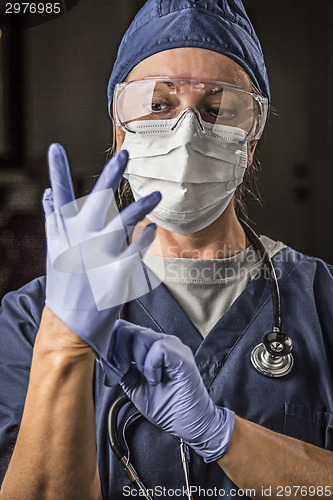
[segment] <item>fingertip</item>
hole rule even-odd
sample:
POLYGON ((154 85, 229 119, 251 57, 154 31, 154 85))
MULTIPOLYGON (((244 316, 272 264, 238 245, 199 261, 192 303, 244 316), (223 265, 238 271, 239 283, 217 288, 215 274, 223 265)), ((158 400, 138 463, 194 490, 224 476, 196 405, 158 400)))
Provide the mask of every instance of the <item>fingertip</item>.
POLYGON ((107 171, 109 167, 110 167, 113 172, 117 172, 118 170, 118 174, 122 174, 126 167, 127 166, 129 154, 126 150, 122 150, 118 152, 108 160, 103 169, 103 171, 107 171))
POLYGON ((160 191, 155 191, 151 193, 150 197, 154 199, 158 202, 161 201, 162 197, 162 195, 160 191))
POLYGON ((52 153, 55 149, 57 145, 57 143, 52 143, 48 146, 47 153, 48 154, 52 153))
POLYGON ((151 244, 154 241, 156 237, 157 225, 154 223, 149 223, 144 229, 140 238, 140 240, 142 243, 144 247, 151 244))
POLYGON ((65 153, 65 149, 64 148, 61 144, 57 143, 53 143, 49 145, 47 153, 49 155, 47 156, 57 154, 61 153, 61 154, 65 153))
POLYGON ((42 199, 42 207, 44 212, 45 218, 46 218, 53 213, 54 209, 53 208, 53 193, 52 188, 49 188, 44 191, 42 199))
POLYGON ((143 231, 143 233, 149 234, 153 232, 154 233, 156 232, 157 226, 155 223, 150 223, 146 225, 143 231))
POLYGON ((122 319, 117 319, 115 322, 114 327, 114 331, 119 331, 120 329, 128 324, 128 322, 122 319))
POLYGON ((150 194, 143 197, 135 203, 140 203, 147 210, 149 211, 145 213, 148 213, 154 209, 158 204, 161 201, 162 197, 161 193, 159 191, 155 191, 151 193, 150 194))
POLYGON ((131 325, 126 324, 126 322, 123 322, 123 323, 116 326, 115 329, 120 336, 125 336, 132 333, 130 326, 131 325))
POLYGON ((127 150, 120 150, 111 158, 108 164, 113 164, 113 167, 118 167, 120 171, 121 170, 124 170, 126 167, 128 162, 129 156, 129 154, 127 150))
POLYGON ((123 319, 120 319, 120 318, 116 320, 115 325, 117 326, 128 325, 131 324, 127 321, 123 319))
POLYGON ((156 231, 157 227, 155 223, 150 223, 152 224, 149 224, 145 227, 140 239, 144 247, 149 246, 155 240, 156 236, 156 231))
POLYGON ((53 143, 52 144, 51 142, 50 147, 55 148, 59 150, 60 148, 60 150, 64 150, 64 147, 59 143, 55 142, 53 143))
POLYGON ((120 150, 117 155, 121 161, 123 161, 127 163, 129 158, 129 152, 126 150, 120 150))
POLYGON ((45 188, 42 199, 44 201, 49 201, 53 199, 53 193, 52 188, 47 188, 46 190, 45 188))
POLYGON ((67 165, 68 162, 66 152, 64 148, 61 144, 57 143, 52 143, 49 147, 47 153, 47 160, 49 177, 52 185, 52 180, 55 174, 57 174, 59 169, 60 165, 67 165))

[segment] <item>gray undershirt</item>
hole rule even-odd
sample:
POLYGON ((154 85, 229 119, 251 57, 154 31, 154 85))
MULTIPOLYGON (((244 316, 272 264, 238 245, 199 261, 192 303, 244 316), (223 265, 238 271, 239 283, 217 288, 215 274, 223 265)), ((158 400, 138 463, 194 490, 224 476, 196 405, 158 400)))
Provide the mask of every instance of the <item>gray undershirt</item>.
MULTIPOLYGON (((263 263, 257 251, 251 246, 233 257, 221 259, 211 259, 165 258, 146 254, 143 261, 163 283, 178 302, 202 336, 206 337, 213 327, 259 271, 263 263)), ((276 242, 264 236, 259 237, 271 258, 285 246, 282 242, 276 242)))

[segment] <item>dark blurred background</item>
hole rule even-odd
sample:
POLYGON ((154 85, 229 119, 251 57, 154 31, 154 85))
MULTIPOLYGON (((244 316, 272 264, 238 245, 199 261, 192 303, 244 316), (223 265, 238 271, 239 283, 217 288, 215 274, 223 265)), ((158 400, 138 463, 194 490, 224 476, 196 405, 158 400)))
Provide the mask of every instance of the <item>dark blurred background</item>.
MULTIPOLYGON (((106 152, 112 141, 112 126, 107 112, 106 97, 107 82, 122 35, 144 0, 74 0, 61 3, 63 15, 33 27, 34 21, 27 26, 17 17, 4 15, 5 1, 0 2, 1 39, 0 44, 0 296, 44 272, 45 245, 44 224, 40 201, 43 190, 48 186, 46 170, 46 151, 51 142, 62 142, 68 153, 78 197, 86 194, 105 162, 106 152)), ((266 131, 258 146, 258 158, 261 164, 260 187, 263 206, 249 199, 249 215, 257 231, 284 242, 303 252, 333 263, 333 180, 331 152, 331 138, 333 130, 333 29, 333 4, 331 0, 281 0, 277 2, 264 0, 243 0, 262 44, 270 78, 273 108, 266 131)))

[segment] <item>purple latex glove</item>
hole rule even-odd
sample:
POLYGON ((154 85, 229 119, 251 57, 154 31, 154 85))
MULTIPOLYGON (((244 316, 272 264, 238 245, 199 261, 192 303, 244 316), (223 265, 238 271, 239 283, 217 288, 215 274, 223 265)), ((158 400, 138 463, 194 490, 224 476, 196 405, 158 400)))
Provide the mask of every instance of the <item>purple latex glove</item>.
POLYGON ((233 430, 235 415, 233 411, 215 406, 205 387, 191 351, 175 336, 160 334, 119 319, 115 324, 113 354, 109 361, 119 374, 122 370, 124 375, 120 383, 124 391, 144 417, 167 432, 182 439, 198 453, 208 463, 219 459, 226 450, 233 430))
POLYGON ((154 287, 151 281, 147 283, 147 271, 142 267, 141 257, 153 241, 155 234, 155 227, 147 226, 138 240, 128 246, 126 243, 128 235, 139 221, 156 206, 161 197, 159 193, 155 193, 129 205, 119 214, 113 197, 128 161, 128 153, 123 150, 107 163, 93 189, 89 195, 76 201, 68 161, 63 147, 55 143, 49 147, 48 156, 49 174, 52 188, 44 193, 43 204, 46 217, 46 230, 48 250, 46 280, 46 304, 57 317, 94 349, 99 356, 107 364, 113 346, 112 332, 114 324, 124 303, 147 293, 154 287))

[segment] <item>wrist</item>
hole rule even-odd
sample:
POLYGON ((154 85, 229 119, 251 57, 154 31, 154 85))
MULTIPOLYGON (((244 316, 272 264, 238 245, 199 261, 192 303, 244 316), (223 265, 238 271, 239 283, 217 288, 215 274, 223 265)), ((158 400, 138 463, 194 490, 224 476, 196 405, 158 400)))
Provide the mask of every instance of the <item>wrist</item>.
POLYGON ((94 363, 96 355, 92 348, 78 336, 68 327, 45 305, 42 316, 39 330, 36 339, 34 350, 34 355, 45 357, 50 356, 54 360, 59 359, 66 360, 79 360, 94 363))
POLYGON ((199 455, 201 455, 205 462, 208 463, 218 460, 223 456, 227 449, 234 428, 235 418, 235 414, 233 411, 226 408, 219 407, 215 407, 215 412, 207 429, 194 444, 190 445, 199 455))

